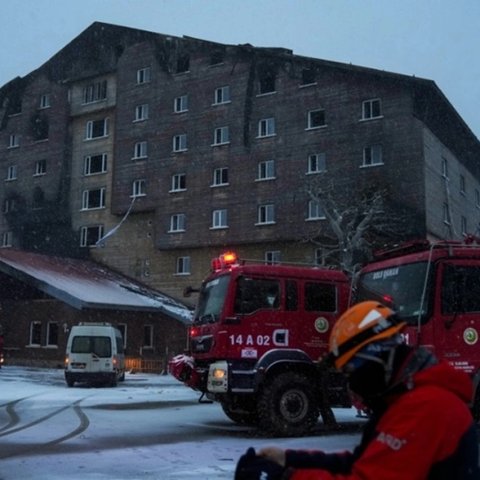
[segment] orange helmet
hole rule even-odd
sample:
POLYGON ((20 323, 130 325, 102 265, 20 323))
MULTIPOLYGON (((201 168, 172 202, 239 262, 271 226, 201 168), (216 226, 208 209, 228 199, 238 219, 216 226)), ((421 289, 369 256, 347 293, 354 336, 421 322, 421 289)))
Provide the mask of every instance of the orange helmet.
POLYGON ((393 311, 389 308, 375 301, 365 301, 355 305, 343 313, 343 315, 338 319, 333 328, 330 336, 329 349, 330 355, 334 362, 336 368, 339 370, 360 350, 365 346, 376 341, 390 338, 396 334, 405 326, 406 322, 398 322, 393 311))

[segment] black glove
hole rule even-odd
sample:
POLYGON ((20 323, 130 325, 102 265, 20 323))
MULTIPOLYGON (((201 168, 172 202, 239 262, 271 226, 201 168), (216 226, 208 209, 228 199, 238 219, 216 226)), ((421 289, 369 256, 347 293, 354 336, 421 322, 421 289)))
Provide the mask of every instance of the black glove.
POLYGON ((256 455, 255 451, 251 446, 245 454, 241 456, 237 464, 234 480, 280 480, 285 470, 286 469, 277 463, 256 455))

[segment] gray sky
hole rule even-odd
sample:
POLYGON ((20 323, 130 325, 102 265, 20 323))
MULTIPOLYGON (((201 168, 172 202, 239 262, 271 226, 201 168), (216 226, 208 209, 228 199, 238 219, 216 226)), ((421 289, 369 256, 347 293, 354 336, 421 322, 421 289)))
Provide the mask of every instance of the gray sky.
POLYGON ((99 21, 178 36, 185 35, 228 44, 250 43, 255 46, 273 46, 289 48, 300 55, 354 64, 434 80, 477 137, 480 138, 480 0, 0 0, 0 16, 2 23, 0 30, 0 86, 17 76, 23 76, 41 65, 95 21, 99 21))

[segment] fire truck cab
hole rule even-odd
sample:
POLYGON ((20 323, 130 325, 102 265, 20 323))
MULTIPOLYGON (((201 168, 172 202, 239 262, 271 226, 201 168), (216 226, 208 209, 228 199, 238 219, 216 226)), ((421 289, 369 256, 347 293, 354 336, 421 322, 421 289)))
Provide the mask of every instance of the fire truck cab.
POLYGON ((308 431, 318 421, 319 411, 325 417, 324 412, 328 405, 349 406, 350 402, 339 376, 333 384, 333 373, 320 372, 319 361, 327 352, 329 335, 336 318, 348 307, 350 288, 348 276, 339 271, 319 268, 240 262, 235 255, 228 253, 212 261, 212 273, 204 281, 201 287, 193 323, 189 337, 189 354, 176 357, 170 362, 170 372, 191 387, 206 394, 207 398, 220 402, 226 415, 237 423, 257 424, 261 429, 275 435, 299 435, 308 431))
POLYGON ((387 251, 378 252, 375 260, 361 270, 357 284, 356 300, 375 299, 391 305, 400 317, 408 323, 405 333, 407 343, 426 346, 440 359, 447 361, 456 368, 467 372, 472 376, 476 393, 471 405, 476 418, 480 418, 480 393, 479 389, 480 373, 480 246, 475 239, 469 238, 464 242, 445 241, 432 243, 428 241, 412 242, 387 251))

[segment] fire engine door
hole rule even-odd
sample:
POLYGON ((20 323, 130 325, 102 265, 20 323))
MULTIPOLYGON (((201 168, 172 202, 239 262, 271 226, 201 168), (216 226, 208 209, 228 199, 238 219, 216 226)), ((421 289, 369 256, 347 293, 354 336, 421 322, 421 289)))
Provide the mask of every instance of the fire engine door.
POLYGON ((479 367, 480 363, 480 263, 463 260, 450 260, 440 265, 435 304, 435 342, 437 355, 452 363, 455 367, 470 373, 479 367))

